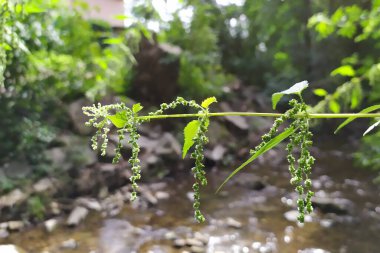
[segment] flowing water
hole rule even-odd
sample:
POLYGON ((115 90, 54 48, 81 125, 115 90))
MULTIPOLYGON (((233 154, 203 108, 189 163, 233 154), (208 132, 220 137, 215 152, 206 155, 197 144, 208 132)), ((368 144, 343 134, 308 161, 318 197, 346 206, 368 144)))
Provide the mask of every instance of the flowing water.
MULTIPOLYGON (((188 176, 182 176, 168 181, 169 199, 160 201, 156 206, 145 208, 125 207, 119 215, 111 218, 103 218, 98 214, 93 213, 77 228, 68 228, 61 226, 51 233, 45 232, 43 228, 39 227, 16 233, 5 239, 0 243, 12 243, 20 246, 31 253, 59 253, 64 252, 73 253, 102 252, 107 253, 138 252, 163 253, 188 252, 185 247, 179 248, 174 247, 172 237, 185 238, 199 231, 198 237, 205 237, 208 245, 193 252, 244 252, 272 252, 285 253, 290 252, 373 253, 380 252, 380 188, 371 182, 376 174, 362 169, 355 168, 351 159, 342 152, 324 148, 321 144, 319 149, 314 151, 318 157, 313 176, 315 190, 318 196, 336 200, 344 200, 345 206, 342 212, 333 211, 327 214, 332 207, 326 204, 328 211, 316 209, 312 216, 307 217, 307 222, 302 226, 291 220, 294 216, 294 202, 295 196, 290 186, 286 165, 283 160, 278 166, 264 164, 252 166, 247 174, 242 174, 242 179, 260 178, 267 186, 260 190, 249 184, 239 182, 228 184, 222 193, 215 195, 214 191, 226 175, 225 171, 213 170, 209 176, 209 185, 202 193, 202 209, 207 219, 204 224, 198 224, 193 220, 191 204, 189 200, 192 178, 188 176), (72 237, 78 245, 72 249, 63 249, 61 244, 72 237)), ((278 154, 272 153, 272 160, 278 158, 278 154)))

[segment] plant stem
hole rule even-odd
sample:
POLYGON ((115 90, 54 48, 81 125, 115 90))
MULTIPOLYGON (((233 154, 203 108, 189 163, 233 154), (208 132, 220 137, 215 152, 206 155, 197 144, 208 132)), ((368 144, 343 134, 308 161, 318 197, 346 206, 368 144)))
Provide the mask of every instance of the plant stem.
MULTIPOLYGON (((308 114, 309 118, 320 119, 327 119, 348 118, 352 117, 359 118, 373 118, 380 117, 380 113, 312 113, 308 114)), ((279 117, 283 114, 279 113, 268 113, 246 112, 220 112, 216 113, 208 113, 209 117, 232 116, 258 117, 279 117)), ((146 116, 142 116, 137 118, 144 120, 156 119, 175 118, 192 118, 201 116, 204 114, 198 114, 195 113, 191 114, 168 114, 164 115, 146 116)), ((302 115, 298 115, 301 117, 302 115)))

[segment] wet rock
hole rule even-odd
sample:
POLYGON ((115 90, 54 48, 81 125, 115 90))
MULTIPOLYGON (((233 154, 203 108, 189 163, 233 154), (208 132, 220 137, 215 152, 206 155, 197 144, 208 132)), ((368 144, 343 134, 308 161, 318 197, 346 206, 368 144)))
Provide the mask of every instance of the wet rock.
POLYGON ((172 231, 168 231, 170 232, 165 233, 164 238, 168 240, 173 240, 177 238, 178 237, 176 233, 172 231))
POLYGON ((55 179, 47 178, 43 178, 33 185, 33 190, 38 193, 45 192, 49 191, 52 195, 54 193, 56 189, 55 185, 57 182, 57 180, 55 179))
POLYGON ((77 204, 87 208, 91 210, 100 211, 102 210, 102 207, 98 200, 91 198, 80 198, 76 200, 76 202, 77 204))
POLYGON ((165 199, 169 199, 170 198, 170 194, 167 192, 161 191, 159 191, 155 193, 155 197, 159 200, 165 199))
POLYGON ((44 227, 46 231, 50 233, 55 230, 55 229, 57 226, 59 222, 58 223, 58 219, 52 218, 53 219, 46 220, 44 223, 44 227))
POLYGON ((209 238, 209 235, 198 232, 195 232, 194 234, 194 238, 202 242, 204 243, 202 244, 208 244, 210 236, 209 238))
POLYGON ((76 240, 72 238, 70 239, 65 241, 61 243, 61 248, 66 249, 71 249, 69 250, 76 249, 78 246, 78 244, 76 240))
POLYGON ((10 244, 8 245, 0 245, 0 252, 3 253, 24 253, 26 252, 17 246, 10 244))
POLYGON ((206 251, 207 250, 203 247, 197 246, 191 246, 190 248, 190 252, 195 253, 205 253, 206 251))
POLYGON ((226 151, 226 148, 224 146, 220 145, 216 145, 213 149, 212 151, 205 152, 205 156, 206 158, 211 160, 217 162, 223 159, 224 155, 226 151))
POLYGON ((351 201, 346 199, 341 198, 323 197, 315 197, 311 199, 314 206, 324 213, 334 213, 340 215, 344 215, 349 213, 353 205, 351 201))
POLYGON ((308 249, 298 250, 298 253, 329 253, 331 252, 322 249, 314 248, 306 248, 308 249))
POLYGON ((80 206, 78 206, 73 209, 68 218, 66 224, 69 226, 76 226, 87 217, 88 213, 88 209, 84 207, 80 206))
POLYGON ((195 238, 186 238, 186 245, 191 246, 196 246, 201 247, 205 244, 203 242, 195 238))
POLYGON ((230 217, 226 219, 226 225, 229 227, 233 228, 238 229, 242 228, 242 223, 230 217))
POLYGON ((10 207, 21 203, 27 199, 28 195, 20 190, 21 189, 15 189, 9 193, 0 197, 0 209, 4 207, 10 207))
POLYGON ((174 239, 173 246, 179 248, 186 246, 186 240, 184 239, 176 239, 175 241, 174 239))
POLYGON ((143 198, 147 200, 151 205, 156 205, 158 202, 157 198, 154 195, 147 187, 141 186, 140 187, 140 192, 143 198))
POLYGON ((25 224, 24 223, 23 221, 9 221, 8 224, 8 230, 11 231, 19 231, 23 229, 25 224))
POLYGON ((55 215, 59 215, 61 212, 61 210, 59 204, 56 202, 52 202, 51 201, 50 206, 51 213, 55 215))

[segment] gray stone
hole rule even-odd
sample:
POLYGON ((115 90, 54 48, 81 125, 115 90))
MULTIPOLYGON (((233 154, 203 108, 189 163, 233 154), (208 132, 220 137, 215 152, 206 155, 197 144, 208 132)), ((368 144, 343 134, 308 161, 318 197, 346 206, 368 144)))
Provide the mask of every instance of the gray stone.
POLYGON ((76 240, 72 238, 69 238, 71 239, 65 241, 61 243, 61 248, 66 249, 76 249, 78 246, 78 244, 76 240))
POLYGON ((59 223, 57 219, 53 218, 48 220, 47 219, 44 223, 44 226, 47 232, 51 232, 54 231, 58 224, 59 223))
POLYGON ((23 221, 9 221, 8 224, 8 230, 13 231, 19 231, 23 229, 25 224, 24 223, 23 221))
POLYGON ((76 226, 87 217, 88 213, 89 212, 87 208, 79 206, 78 206, 73 209, 68 218, 66 224, 69 226, 76 226))
POLYGON ((203 247, 195 246, 191 246, 190 249, 191 252, 194 253, 205 253, 206 251, 207 250, 203 247))
POLYGON ((27 199, 28 195, 20 190, 21 189, 15 189, 9 193, 0 197, 0 209, 4 207, 10 207, 18 204, 21 203, 27 199))
POLYGON ((57 180, 49 178, 42 178, 44 179, 40 179, 38 182, 33 185, 33 189, 34 191, 39 193, 48 191, 53 192, 56 190, 55 184, 57 183, 57 180))
POLYGON ((184 247, 186 244, 186 240, 184 239, 176 239, 175 241, 174 239, 173 245, 178 248, 184 247))
POLYGON ((167 192, 161 191, 159 191, 155 193, 155 197, 160 200, 163 199, 168 199, 170 198, 170 194, 167 192))
POLYGON ((87 208, 91 210, 100 211, 102 210, 102 207, 98 200, 91 198, 80 198, 76 200, 76 202, 77 204, 87 208))
POLYGON ((229 227, 233 228, 238 229, 242 228, 242 223, 230 217, 229 216, 226 220, 226 225, 229 227))
POLYGON ((203 242, 195 238, 186 238, 186 245, 191 246, 196 246, 201 247, 205 244, 203 242))

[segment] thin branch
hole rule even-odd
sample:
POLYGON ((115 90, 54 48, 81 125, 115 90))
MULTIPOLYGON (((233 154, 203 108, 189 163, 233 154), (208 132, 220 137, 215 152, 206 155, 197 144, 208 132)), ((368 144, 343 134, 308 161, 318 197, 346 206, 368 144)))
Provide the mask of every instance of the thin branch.
MULTIPOLYGON (((309 118, 318 119, 334 119, 355 117, 356 118, 375 118, 380 117, 380 113, 312 113, 308 114, 309 118)), ((283 114, 279 113, 268 113, 246 112, 219 112, 217 113, 208 113, 209 118, 210 117, 233 116, 256 117, 279 117, 283 114)), ((146 116, 140 116, 137 118, 144 120, 156 119, 175 118, 191 118, 198 117, 204 115, 201 113, 197 114, 168 114, 164 115, 146 116)), ((298 115, 301 117, 305 115, 298 115)))

